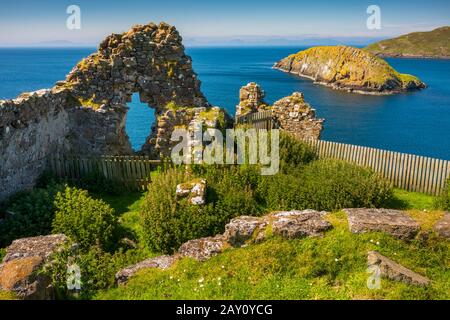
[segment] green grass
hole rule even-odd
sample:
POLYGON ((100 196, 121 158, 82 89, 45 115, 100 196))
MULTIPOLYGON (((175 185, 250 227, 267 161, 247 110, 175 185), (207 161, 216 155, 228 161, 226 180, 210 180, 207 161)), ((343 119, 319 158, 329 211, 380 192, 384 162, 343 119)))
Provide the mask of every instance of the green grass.
POLYGON ((394 196, 391 202, 387 203, 387 207, 394 209, 405 210, 409 210, 413 209, 418 210, 433 210, 434 197, 426 194, 414 192, 410 192, 400 189, 394 189, 394 196))
POLYGON ((330 231, 322 238, 313 238, 293 240, 288 241, 274 238, 263 243, 239 249, 230 249, 206 262, 202 263, 187 259, 183 259, 167 271, 155 270, 146 270, 141 272, 129 282, 127 286, 112 289, 97 294, 96 299, 450 299, 450 246, 449 242, 439 241, 432 238, 426 244, 416 241, 409 243, 395 239, 385 234, 377 233, 358 235, 351 234, 348 230, 346 215, 340 212, 329 215, 329 220, 333 223, 334 229, 330 231), (409 268, 432 279, 432 284, 428 289, 382 279, 381 288, 377 290, 368 289, 366 283, 369 275, 366 271, 366 257, 369 250, 376 250, 409 268))

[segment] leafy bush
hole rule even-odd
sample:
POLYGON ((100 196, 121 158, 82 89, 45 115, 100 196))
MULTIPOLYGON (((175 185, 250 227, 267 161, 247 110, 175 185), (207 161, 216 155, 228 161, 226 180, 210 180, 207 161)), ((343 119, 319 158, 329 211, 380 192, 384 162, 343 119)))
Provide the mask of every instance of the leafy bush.
POLYGON ((301 187, 299 191, 299 198, 300 207, 319 210, 336 210, 344 208, 359 207, 377 207, 381 206, 392 197, 392 191, 391 184, 383 178, 369 169, 365 168, 342 161, 328 159, 313 162, 304 168, 299 177, 301 181, 301 187))
POLYGON ((75 186, 93 193, 102 194, 118 195, 125 191, 125 187, 122 182, 108 179, 102 173, 98 171, 94 171, 90 173, 85 175, 84 175, 80 181, 75 186))
POLYGON ((66 187, 64 191, 57 194, 55 202, 56 211, 55 218, 52 225, 54 233, 63 233, 73 241, 79 244, 82 248, 86 249, 94 245, 98 245, 105 247, 109 245, 117 224, 117 219, 112 208, 101 200, 97 200, 90 197, 87 191, 81 190, 76 188, 66 187))
POLYGON ((5 256, 6 254, 6 249, 2 248, 1 250, 0 248, 0 264, 1 262, 5 256))
POLYGON ((24 193, 19 194, 9 201, 6 207, 6 217, 0 224, 0 247, 9 245, 13 240, 26 237, 30 237, 50 234, 52 229, 52 223, 55 213, 54 201, 56 194, 64 188, 62 185, 55 184, 51 184, 44 188, 40 188, 24 193))
POLYGON ((279 148, 280 152, 280 171, 283 173, 290 173, 294 174, 298 172, 303 166, 317 159, 317 155, 312 147, 287 133, 281 131, 280 136, 280 144, 279 148))
POLYGON ((115 281, 115 275, 120 269, 138 262, 146 258, 140 251, 134 250, 129 250, 125 252, 121 250, 113 254, 106 252, 99 246, 93 246, 86 251, 80 253, 68 248, 57 253, 53 257, 53 263, 44 271, 52 280, 52 284, 55 289, 57 298, 60 299, 74 298, 89 299, 96 291, 109 288, 113 286, 115 281), (77 265, 80 269, 81 281, 81 290, 78 292, 74 291, 70 292, 67 289, 67 280, 70 275, 68 272, 68 267, 77 265))
POLYGON ((145 241, 151 250, 168 253, 177 250, 180 245, 188 240, 216 234, 222 232, 226 223, 234 217, 245 214, 254 215, 260 212, 253 191, 256 182, 254 181, 257 177, 248 170, 243 168, 231 168, 203 167, 194 169, 194 173, 190 174, 177 169, 170 169, 165 174, 155 177, 149 186, 149 190, 142 208, 141 217, 145 241), (192 180, 194 174, 200 175, 207 180, 208 185, 206 197, 208 204, 201 206, 192 205, 185 199, 177 200, 175 191, 178 184, 192 180))
POLYGON ((445 188, 440 196, 436 197, 434 203, 434 207, 437 209, 449 211, 450 209, 450 178, 447 182, 446 188, 445 188))
POLYGON ((267 211, 280 211, 297 210, 302 208, 303 204, 299 195, 301 188, 301 180, 297 177, 280 173, 276 175, 263 177, 258 187, 258 197, 263 205, 267 208, 267 211))

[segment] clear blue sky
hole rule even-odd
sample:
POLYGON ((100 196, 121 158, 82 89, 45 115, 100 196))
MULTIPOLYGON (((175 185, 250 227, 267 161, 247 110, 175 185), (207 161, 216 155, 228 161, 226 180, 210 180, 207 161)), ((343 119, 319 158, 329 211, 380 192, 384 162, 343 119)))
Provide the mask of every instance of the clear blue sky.
POLYGON ((146 0, 109 1, 103 0, 39 0, 20 0, 0 1, 0 45, 21 45, 45 41, 62 40, 90 44, 96 43, 110 33, 126 31, 133 24, 165 21, 176 26, 184 38, 213 38, 247 36, 280 37, 298 37, 316 35, 322 37, 344 36, 361 37, 378 37, 393 36, 419 30, 430 30, 441 25, 450 25, 450 0, 434 0, 430 1, 418 0, 399 1, 377 0, 370 1, 358 0, 341 1, 301 0, 228 0, 224 1, 208 0, 146 0), (373 31, 366 29, 366 8, 373 3, 380 6, 382 14, 382 30, 373 31), (82 12, 82 29, 70 31, 66 28, 66 8, 73 4, 79 5, 82 12))

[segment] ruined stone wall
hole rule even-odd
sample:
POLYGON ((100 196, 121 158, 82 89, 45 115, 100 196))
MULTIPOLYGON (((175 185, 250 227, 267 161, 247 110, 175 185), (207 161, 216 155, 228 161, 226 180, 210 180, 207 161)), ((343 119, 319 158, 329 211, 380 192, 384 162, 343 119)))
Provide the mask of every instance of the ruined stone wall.
POLYGON ((66 151, 69 146, 67 136, 70 130, 68 123, 70 105, 66 91, 54 92, 47 90, 41 90, 34 93, 26 93, 13 100, 0 101, 0 200, 20 191, 32 188, 36 180, 45 168, 46 159, 49 154, 56 152, 66 151))
POLYGON ((316 118, 315 110, 311 106, 305 102, 303 94, 298 92, 293 93, 292 95, 281 99, 274 103, 273 106, 269 106, 264 100, 265 94, 259 85, 255 83, 250 83, 240 89, 240 102, 236 109, 236 116, 240 116, 252 113, 268 110, 272 110, 274 120, 277 124, 279 128, 288 132, 301 139, 319 139, 323 128, 323 124, 324 120, 316 118))
POLYGON ((159 155, 161 151, 167 153, 170 149, 167 140, 169 130, 178 125, 188 125, 197 112, 184 112, 192 117, 185 117, 181 111, 171 114, 166 105, 170 102, 184 109, 210 107, 200 90, 200 82, 192 69, 192 61, 184 52, 181 37, 175 28, 164 23, 158 25, 152 23, 145 25, 139 25, 122 34, 112 34, 101 43, 97 52, 84 59, 76 65, 64 81, 60 81, 51 89, 29 94, 24 94, 13 100, 0 101, 0 201, 15 193, 33 187, 38 176, 44 171, 48 155, 55 153, 68 153, 78 155, 120 155, 133 153, 125 129, 126 117, 128 109, 126 105, 131 99, 133 93, 139 93, 141 101, 156 109, 157 124, 143 149, 144 153, 159 155), (168 128, 164 124, 165 117, 172 117, 168 128))
POLYGON ((324 119, 318 119, 314 109, 309 106, 305 101, 302 93, 296 92, 289 96, 281 99, 274 103, 272 108, 274 117, 280 128, 288 132, 301 139, 314 140, 319 139, 323 128, 324 119))

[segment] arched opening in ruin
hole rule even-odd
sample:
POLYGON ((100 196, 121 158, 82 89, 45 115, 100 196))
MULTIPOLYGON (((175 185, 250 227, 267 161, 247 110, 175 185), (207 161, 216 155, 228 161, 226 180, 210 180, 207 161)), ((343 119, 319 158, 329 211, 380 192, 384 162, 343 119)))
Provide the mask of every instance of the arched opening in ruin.
POLYGON ((130 143, 134 152, 139 152, 142 148, 151 134, 152 127, 156 120, 155 109, 147 104, 140 101, 140 94, 135 92, 132 96, 132 101, 126 104, 129 108, 127 115, 125 129, 127 134, 129 138, 130 143))

